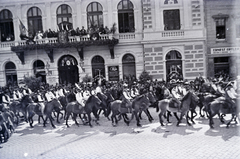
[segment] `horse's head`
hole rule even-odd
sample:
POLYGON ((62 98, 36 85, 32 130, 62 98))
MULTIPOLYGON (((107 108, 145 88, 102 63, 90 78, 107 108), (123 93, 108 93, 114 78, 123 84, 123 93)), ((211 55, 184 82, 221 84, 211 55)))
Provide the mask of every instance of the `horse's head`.
POLYGON ((108 100, 106 101, 111 102, 115 100, 113 96, 110 92, 108 92, 106 93, 107 99, 108 100))
POLYGON ((53 104, 54 108, 57 108, 61 110, 63 107, 61 103, 56 99, 53 99, 51 103, 53 104))
POLYGON ((26 105, 30 103, 33 103, 33 100, 31 96, 29 95, 24 95, 26 96, 22 97, 21 103, 25 104, 26 105))
POLYGON ((151 103, 155 103, 157 101, 153 93, 152 92, 148 92, 147 95, 148 98, 151 103))
POLYGON ((197 96, 199 95, 197 95, 193 92, 191 92, 192 96, 192 100, 196 102, 198 102, 200 98, 197 96))
POLYGON ((86 102, 86 105, 91 104, 92 106, 96 106, 99 107, 101 105, 102 101, 95 95, 91 95, 86 102))

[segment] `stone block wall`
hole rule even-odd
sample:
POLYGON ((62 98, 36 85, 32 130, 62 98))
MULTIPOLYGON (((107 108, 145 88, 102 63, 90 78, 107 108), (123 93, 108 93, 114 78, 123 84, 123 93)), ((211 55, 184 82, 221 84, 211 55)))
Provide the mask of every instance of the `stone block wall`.
POLYGON ((185 71, 185 78, 188 79, 192 79, 198 75, 200 72, 203 76, 204 75, 205 65, 204 47, 204 45, 202 44, 194 44, 192 45, 185 45, 184 49, 185 59, 185 67, 184 65, 185 71))
POLYGON ((151 6, 152 8, 151 4, 151 0, 142 0, 142 4, 143 10, 142 8, 143 12, 143 21, 144 29, 151 29, 153 27, 152 24, 152 19, 151 6))

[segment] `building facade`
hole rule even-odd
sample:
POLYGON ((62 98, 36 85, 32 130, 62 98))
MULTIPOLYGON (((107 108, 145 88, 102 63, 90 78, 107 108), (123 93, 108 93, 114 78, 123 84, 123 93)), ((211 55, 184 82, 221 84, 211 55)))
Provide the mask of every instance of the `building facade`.
POLYGON ((227 0, 229 1, 221 0, 205 0, 205 10, 207 37, 207 41, 206 45, 207 49, 207 75, 210 77, 218 77, 227 75, 231 78, 233 78, 240 74, 239 64, 240 60, 239 56, 240 56, 240 14, 239 8, 240 6, 240 2, 237 0, 227 0))
POLYGON ((141 73, 145 70, 155 79, 160 79, 169 80, 173 78, 193 79, 200 73, 206 77, 206 35, 204 15, 204 5, 203 0, 102 0, 91 1, 87 0, 79 0, 57 1, 58 0, 28 1, 18 0, 13 2, 5 0, 1 1, 0 8, 1 47, 0 52, 0 85, 3 86, 9 83, 18 83, 26 76, 41 76, 42 80, 50 84, 54 84, 58 83, 65 84, 69 83, 73 84, 80 81, 87 75, 94 77, 102 76, 111 81, 116 81, 127 78, 138 78, 141 73), (87 32, 87 34, 76 34, 76 30, 81 30, 82 26, 87 32), (32 37, 36 37, 42 32, 44 37, 37 39, 32 37), (108 26, 109 32, 100 30, 108 26), (48 34, 50 33, 58 33, 56 36, 48 34), (116 32, 112 35, 111 29, 116 32))

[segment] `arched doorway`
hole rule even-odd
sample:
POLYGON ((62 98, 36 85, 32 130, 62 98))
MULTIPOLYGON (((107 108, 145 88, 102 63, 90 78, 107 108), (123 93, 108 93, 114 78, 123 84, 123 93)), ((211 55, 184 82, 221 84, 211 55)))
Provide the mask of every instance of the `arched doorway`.
POLYGON ((37 78, 40 77, 41 77, 41 82, 47 83, 46 82, 46 75, 44 62, 40 60, 36 60, 33 64, 33 67, 34 73, 37 78))
POLYGON ((92 66, 92 77, 96 80, 100 78, 98 77, 102 78, 105 78, 105 63, 104 59, 100 56, 96 55, 98 56, 94 56, 91 62, 92 66))
POLYGON ((172 51, 168 52, 165 58, 166 60, 166 77, 167 81, 170 81, 172 79, 176 79, 183 80, 182 69, 182 58, 181 54, 178 51, 174 50, 170 50, 172 51))
POLYGON ((136 79, 136 72, 135 59, 133 55, 131 54, 125 54, 122 59, 123 76, 123 79, 128 81, 131 77, 131 79, 136 79))
POLYGON ((79 71, 77 65, 78 65, 77 61, 73 56, 69 55, 64 55, 66 56, 61 57, 58 63, 59 80, 59 83, 62 84, 68 85, 69 84, 73 85, 78 82, 79 82, 79 71))
POLYGON ((14 86, 18 85, 17 80, 17 73, 15 64, 13 62, 9 62, 7 63, 6 63, 5 67, 6 83, 8 86, 14 86))

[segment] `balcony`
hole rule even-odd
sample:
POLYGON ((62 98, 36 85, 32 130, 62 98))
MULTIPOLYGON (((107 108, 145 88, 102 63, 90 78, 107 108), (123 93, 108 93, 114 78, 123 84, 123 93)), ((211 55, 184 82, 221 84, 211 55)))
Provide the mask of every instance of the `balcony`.
POLYGON ((186 29, 184 30, 176 30, 162 31, 150 32, 146 32, 144 33, 144 37, 143 41, 149 42, 150 41, 164 41, 168 42, 169 40, 172 41, 183 41, 195 39, 203 39, 205 37, 204 33, 205 35, 204 29, 186 29))
MULTIPOLYGON (((73 44, 77 43, 87 45, 85 46, 92 45, 107 45, 110 43, 114 41, 116 42, 117 41, 122 44, 132 42, 140 42, 142 39, 142 33, 123 33, 119 34, 113 34, 115 35, 107 34, 103 34, 98 37, 100 38, 94 41, 88 36, 69 36, 68 39, 68 43, 64 45, 69 45, 69 47, 73 46, 70 44, 73 44), (115 40, 112 39, 114 38, 115 40)), ((20 41, 0 42, 0 46, 1 50, 11 50, 11 46, 13 51, 19 48, 26 49, 33 46, 34 45, 29 44, 28 45, 26 40, 20 40, 20 41)), ((38 49, 39 47, 39 49, 44 47, 44 45, 51 45, 53 46, 59 44, 58 38, 56 37, 54 38, 49 38, 39 39, 35 40, 35 44, 38 49)))

